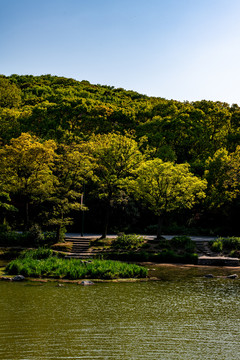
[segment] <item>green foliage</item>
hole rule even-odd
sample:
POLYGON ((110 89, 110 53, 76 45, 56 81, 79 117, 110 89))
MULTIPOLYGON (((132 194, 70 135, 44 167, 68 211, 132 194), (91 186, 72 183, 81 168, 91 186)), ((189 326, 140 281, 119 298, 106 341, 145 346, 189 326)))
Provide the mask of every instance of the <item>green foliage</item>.
POLYGON ((40 249, 33 251, 27 252, 24 256, 10 262, 6 268, 6 271, 10 274, 20 274, 29 277, 44 277, 65 278, 73 280, 85 278, 102 279, 145 277, 147 276, 147 269, 134 264, 129 264, 108 260, 93 260, 90 262, 85 262, 75 259, 62 259, 52 255, 50 250, 40 249))
POLYGON ((0 246, 7 247, 16 247, 14 246, 23 247, 32 247, 50 245, 56 242, 56 233, 54 232, 50 232, 42 233, 38 225, 33 225, 29 231, 24 232, 8 231, 10 230, 5 231, 4 227, 0 233, 0 246))
POLYGON ((211 244, 211 249, 216 252, 220 252, 224 251, 228 252, 240 250, 240 238, 238 237, 228 237, 224 238, 220 237, 211 244))
POLYGON ((45 239, 44 240, 44 235, 41 230, 39 226, 40 225, 35 224, 31 226, 31 227, 27 233, 28 233, 29 241, 32 241, 32 243, 39 245, 43 243, 45 239))
POLYGON ((189 166, 186 164, 176 164, 169 162, 164 162, 158 158, 153 160, 149 160, 142 164, 138 171, 136 180, 131 183, 135 196, 143 200, 156 215, 160 215, 163 213, 172 211, 179 208, 191 208, 197 200, 205 197, 204 191, 206 187, 206 182, 195 176, 189 171, 189 166))
POLYGON ((0 107, 5 107, 10 108, 17 107, 20 105, 21 101, 21 91, 16 85, 11 83, 6 77, 0 76, 0 107))
POLYGON ((114 240, 112 242, 112 246, 114 249, 127 250, 134 250, 141 248, 144 244, 144 239, 142 236, 134 234, 123 234, 119 236, 114 240))
POLYGON ((13 231, 9 231, 5 232, 1 232, 0 235, 0 246, 9 247, 22 246, 20 247, 28 246, 29 244, 28 238, 28 234, 24 233, 20 233, 13 231))
POLYGON ((230 153, 225 149, 221 149, 217 150, 213 157, 208 159, 206 162, 205 179, 206 177, 208 183, 207 196, 208 194, 207 200, 210 207, 220 207, 226 203, 230 202, 238 196, 240 191, 239 180, 240 158, 240 147, 239 145, 234 153, 230 153))
POLYGON ((5 177, 8 181, 8 188, 10 193, 21 199, 24 205, 24 218, 25 230, 29 230, 29 204, 34 202, 40 204, 53 190, 54 177, 52 172, 52 168, 55 155, 55 150, 56 146, 54 142, 50 140, 42 143, 36 137, 26 133, 23 133, 19 138, 11 140, 10 145, 5 145, 0 151, 1 160, 0 167, 0 187, 1 185, 1 179, 5 177))
POLYGON ((135 171, 143 161, 143 156, 138 147, 138 144, 130 133, 123 135, 116 133, 107 134, 92 136, 88 143, 89 152, 92 156, 95 163, 94 165, 93 180, 96 186, 95 194, 104 203, 103 207, 105 211, 105 219, 102 237, 105 238, 107 234, 108 224, 111 207, 115 204, 123 204, 128 202, 127 190, 128 184, 133 177, 135 171))
POLYGON ((134 172, 143 160, 143 156, 139 150, 138 145, 131 134, 122 135, 115 133, 93 136, 92 137, 88 144, 90 153, 91 153, 95 161, 94 175, 94 180, 98 187, 98 195, 100 199, 105 199, 120 202, 122 198, 122 191, 126 186, 126 182, 132 177, 134 172))
MULTIPOLYGON (((14 221, 19 229, 25 224, 26 229, 39 218, 44 225, 51 223, 60 228, 69 225, 72 221, 74 212, 83 209, 79 204, 83 183, 90 188, 93 204, 99 199, 102 203, 101 212, 107 211, 120 204, 125 207, 132 193, 128 192, 131 180, 137 176, 139 150, 144 151, 146 158, 154 160, 160 158, 165 164, 184 165, 186 175, 190 172, 200 180, 203 175, 208 182, 205 203, 198 205, 204 216, 208 210, 215 220, 214 228, 219 216, 228 222, 226 227, 232 230, 232 234, 238 234, 238 220, 234 213, 239 212, 240 116, 240 108, 236 103, 231 106, 225 103, 209 101, 183 102, 147 96, 111 86, 95 85, 86 80, 80 82, 73 79, 48 75, 37 76, 29 75, 22 76, 14 74, 9 77, 0 76, 0 199, 1 214, 0 221, 7 217, 14 221), (89 152, 83 151, 83 143, 88 145, 89 152), (19 209, 18 213, 13 213, 14 205, 19 209), (131 165, 126 170, 125 165, 131 165)), ((176 204, 174 211, 180 212, 183 207, 191 207, 195 200, 181 201, 185 197, 181 194, 168 204, 176 204)), ((153 200, 147 201, 147 195, 144 203, 156 213, 156 207, 154 203, 158 196, 153 196, 153 200)), ((138 195, 136 202, 141 207, 140 200, 146 197, 138 195)), ((184 185, 181 185, 183 193, 187 193, 184 185)), ((140 227, 131 231, 143 231, 140 227)), ((148 174, 153 173, 149 166, 148 174)))
POLYGON ((194 253, 177 254, 176 252, 172 250, 167 249, 161 252, 156 255, 156 260, 160 262, 180 263, 186 263, 193 264, 197 264, 198 260, 198 255, 194 253))
POLYGON ((133 193, 137 200, 139 199, 159 218, 157 237, 159 238, 161 234, 161 222, 163 215, 178 209, 187 208, 191 209, 197 201, 205 197, 206 182, 195 176, 190 172, 188 164, 176 164, 169 162, 164 162, 160 159, 156 158, 142 163, 138 170, 136 179, 129 181, 129 191, 133 193))
POLYGON ((44 244, 47 245, 51 245, 56 243, 57 239, 57 235, 55 231, 46 231, 48 232, 44 232, 44 244))
POLYGON ((152 253, 143 251, 137 252, 132 251, 126 252, 118 252, 110 253, 104 256, 114 260, 129 261, 144 262, 149 261, 159 263, 180 263, 197 264, 198 259, 198 255, 194 253, 191 253, 177 254, 174 250, 170 249, 164 249, 160 252, 156 253, 152 253))
POLYGON ((194 241, 192 241, 190 237, 186 236, 174 236, 170 241, 170 245, 174 247, 176 249, 183 250, 186 252, 192 253, 193 252, 195 248, 195 244, 194 241))
POLYGON ((221 240, 219 239, 216 240, 211 244, 211 248, 214 252, 221 253, 223 249, 223 244, 221 240))
POLYGON ((20 136, 20 128, 19 117, 21 116, 21 112, 19 110, 6 108, 1 108, 0 106, 0 140, 4 142, 2 143, 7 143, 13 138, 20 136))
POLYGON ((62 144, 58 146, 56 157, 53 170, 54 178, 54 187, 52 192, 48 199, 47 212, 43 213, 47 218, 48 224, 55 225, 58 229, 58 241, 63 239, 66 231, 65 226, 71 224, 72 220, 69 216, 69 213, 73 210, 77 211, 86 209, 81 198, 83 194, 83 186, 92 176, 93 167, 94 163, 86 150, 86 144, 81 143, 77 145, 75 144, 70 145, 62 144))
POLYGON ((44 259, 46 259, 53 255, 53 251, 51 249, 47 248, 39 247, 38 249, 30 250, 25 251, 19 258, 22 259, 27 259, 27 258, 39 260, 44 259))
POLYGON ((240 250, 240 238, 238 237, 229 237, 225 238, 221 238, 218 240, 222 241, 223 245, 223 249, 226 250, 240 250))

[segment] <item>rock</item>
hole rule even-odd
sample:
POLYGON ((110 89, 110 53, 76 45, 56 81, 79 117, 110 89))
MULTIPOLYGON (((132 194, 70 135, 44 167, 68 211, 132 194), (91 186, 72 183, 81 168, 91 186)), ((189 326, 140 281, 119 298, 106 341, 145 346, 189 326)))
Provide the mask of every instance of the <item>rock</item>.
POLYGON ((237 274, 231 274, 233 275, 229 275, 226 277, 230 279, 234 279, 238 278, 238 275, 237 274))
POLYGON ((0 280, 5 281, 12 281, 12 278, 2 276, 1 275, 0 280))
POLYGON ((85 286, 94 285, 94 283, 92 281, 88 280, 84 280, 80 282, 77 284, 85 286))
POLYGON ((211 274, 206 274, 205 277, 208 278, 213 278, 215 277, 211 274))
POLYGON ((25 279, 26 278, 22 275, 18 275, 14 277, 13 276, 12 281, 24 281, 25 279))

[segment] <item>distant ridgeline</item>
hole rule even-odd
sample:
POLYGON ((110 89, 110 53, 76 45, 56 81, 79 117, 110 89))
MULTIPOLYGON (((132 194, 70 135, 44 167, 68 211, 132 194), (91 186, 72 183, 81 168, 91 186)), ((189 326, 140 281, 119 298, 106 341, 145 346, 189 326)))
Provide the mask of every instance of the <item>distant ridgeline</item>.
MULTIPOLYGON (((91 84, 87 81, 77 81, 73 79, 48 75, 37 76, 27 75, 22 76, 14 74, 8 77, 0 75, 0 143, 1 149, 6 149, 13 139, 19 138, 22 133, 28 133, 44 145, 46 141, 54 141, 56 147, 51 150, 61 155, 64 147, 89 141, 94 136, 112 133, 126 135, 137 142, 139 149, 146 159, 160 158, 164 162, 170 162, 178 164, 188 163, 193 174, 208 181, 205 200, 196 211, 183 217, 188 219, 188 224, 202 221, 201 226, 206 227, 211 221, 213 229, 221 228, 234 229, 236 225, 236 214, 240 209, 239 193, 240 123, 240 107, 236 104, 230 105, 226 103, 209 101, 182 102, 143 95, 133 91, 129 91, 111 86, 91 84)), ((16 207, 20 200, 19 189, 9 193, 6 189, 16 184, 16 180, 12 180, 11 185, 4 185, 2 180, 0 195, 5 199, 0 201, 2 208, 2 218, 6 217, 7 205, 16 207)), ((135 212, 134 219, 140 218, 141 210, 136 209, 136 204, 130 203, 128 213, 135 212)), ((89 202, 94 200, 94 178, 90 182, 90 188, 89 202)), ((183 215, 182 213, 169 222, 176 224, 183 215)), ((53 155, 48 164, 49 170, 56 159, 53 155)), ((141 230, 141 226, 136 219, 135 230, 141 230)), ((52 202, 41 194, 43 200, 41 206, 44 207, 44 201, 52 202)), ((34 206, 37 194, 28 203, 34 206)), ((120 229, 120 222, 116 221, 114 229, 120 229)), ((53 185, 49 178, 47 193, 53 185)), ((43 175, 45 170, 49 176, 49 172, 46 168, 41 170, 43 175)), ((145 214, 146 221, 149 225, 149 216, 145 214)), ((116 199, 116 212, 120 210, 116 199)), ((44 221, 48 223, 46 211, 44 221)), ((10 170, 8 176, 14 178, 10 170)), ((15 212, 14 218, 17 224, 17 216, 15 212)), ((127 219, 121 227, 126 227, 127 219)), ((70 190, 76 191, 74 187, 70 190)), ((104 196, 98 201, 103 200, 104 196)))
POLYGON ((232 152, 240 142, 240 107, 235 104, 231 106, 226 103, 209 101, 205 100, 189 103, 142 95, 136 92, 110 86, 93 85, 88 82, 48 75, 36 76, 28 75, 24 76, 12 75, 10 77, 0 76, 0 109, 1 123, 0 128, 1 140, 5 143, 13 137, 17 137, 23 132, 30 132, 44 139, 54 139, 58 141, 72 136, 86 139, 93 133, 105 133, 116 131, 123 133, 127 130, 134 130, 137 138, 146 137, 149 147, 154 150, 156 156, 172 161, 198 163, 214 154, 219 148, 225 148, 232 152))

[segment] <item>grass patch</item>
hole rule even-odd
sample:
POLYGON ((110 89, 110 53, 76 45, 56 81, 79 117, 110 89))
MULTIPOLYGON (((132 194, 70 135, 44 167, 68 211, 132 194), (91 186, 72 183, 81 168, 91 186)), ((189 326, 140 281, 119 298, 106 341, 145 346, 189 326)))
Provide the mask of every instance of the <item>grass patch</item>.
POLYGON ((58 243, 51 245, 51 249, 56 250, 54 251, 70 252, 71 252, 71 251, 73 244, 72 242, 68 241, 64 243, 58 243))
POLYGON ((43 278, 45 277, 62 278, 74 280, 86 278, 101 279, 130 278, 143 278, 147 276, 147 269, 138 265, 123 263, 119 261, 105 260, 100 260, 84 261, 77 259, 65 259, 59 258, 49 253, 47 257, 43 249, 29 251, 19 258, 10 262, 6 268, 6 272, 11 275, 22 275, 28 277, 39 277, 43 278))

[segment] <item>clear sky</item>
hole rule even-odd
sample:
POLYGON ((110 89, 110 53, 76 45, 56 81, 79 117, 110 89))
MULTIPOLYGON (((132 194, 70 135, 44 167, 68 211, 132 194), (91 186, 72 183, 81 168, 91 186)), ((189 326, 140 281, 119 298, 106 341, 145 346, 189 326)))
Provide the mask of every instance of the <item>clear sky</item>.
POLYGON ((240 104, 240 0, 0 0, 0 73, 5 75, 18 74, 31 74, 35 75, 48 74, 69 77, 79 80, 87 80, 95 84, 109 85, 139 92, 143 94, 171 99, 192 101, 203 99, 240 104))

